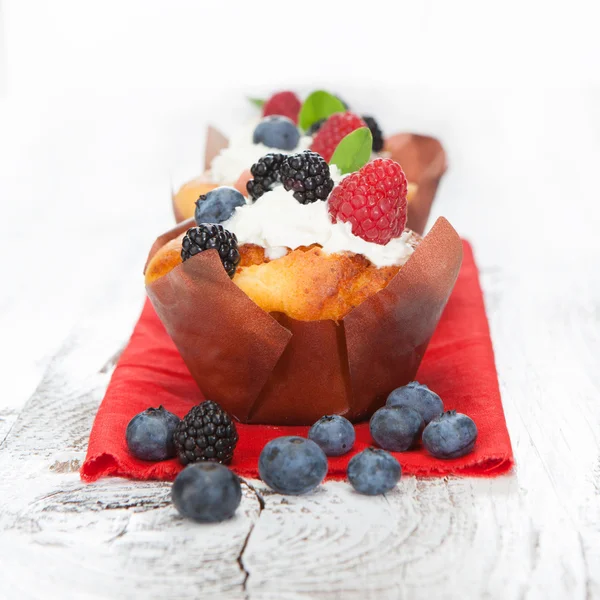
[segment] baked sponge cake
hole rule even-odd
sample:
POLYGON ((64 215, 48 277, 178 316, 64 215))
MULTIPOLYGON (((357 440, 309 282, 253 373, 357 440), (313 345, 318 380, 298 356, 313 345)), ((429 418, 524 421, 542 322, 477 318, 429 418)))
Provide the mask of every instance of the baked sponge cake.
MULTIPOLYGON (((363 256, 351 253, 337 254, 327 254, 317 245, 290 250, 283 257, 272 260, 266 257, 264 248, 251 244, 239 246, 240 261, 232 281, 264 311, 282 313, 300 321, 313 321, 327 319, 339 321, 368 297, 384 289, 400 269, 399 265, 378 268, 363 256)), ((181 253, 184 233, 164 245, 152 258, 146 271, 146 285, 150 284, 170 271, 182 262, 181 253)), ((407 242, 415 249, 421 237, 416 234, 407 231, 407 242)))
POLYGON ((186 222, 158 239, 151 250, 145 273, 147 294, 204 395, 215 400, 242 422, 309 425, 325 414, 342 414, 354 421, 368 418, 384 401, 389 391, 412 380, 456 279, 462 258, 462 245, 454 229, 442 218, 424 238, 406 228, 408 182, 400 165, 391 159, 376 158, 346 175, 311 150, 291 155, 267 154, 252 166, 247 197, 235 197, 230 188, 210 190, 199 203, 201 214, 220 214, 220 222, 186 222))

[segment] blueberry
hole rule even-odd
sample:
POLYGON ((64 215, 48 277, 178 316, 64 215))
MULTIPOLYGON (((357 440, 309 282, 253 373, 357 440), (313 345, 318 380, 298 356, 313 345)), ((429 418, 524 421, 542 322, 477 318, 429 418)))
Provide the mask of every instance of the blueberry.
POLYGON ((339 415, 332 415, 322 417, 311 427, 308 434, 308 438, 318 444, 327 456, 340 456, 345 454, 351 450, 355 441, 355 431, 351 422, 345 418, 339 415))
POLYGON ((232 187, 224 186, 209 191, 206 195, 201 195, 196 202, 195 219, 197 224, 208 223, 218 224, 227 221, 233 214, 237 207, 245 205, 246 201, 244 197, 239 191, 232 187))
POLYGON ((190 465, 180 472, 172 487, 172 500, 176 508, 182 516, 202 522, 219 522, 232 517, 241 501, 241 486, 239 478, 225 466, 214 462, 204 462, 190 465))
POLYGON ((262 120, 255 129, 253 135, 253 144, 261 143, 268 147, 289 151, 294 150, 297 146, 300 138, 300 134, 298 129, 292 121, 286 117, 280 116, 271 116, 262 120))
POLYGON ((420 413, 409 407, 404 406, 396 407, 390 407, 384 406, 374 413, 370 421, 370 431, 373 438, 378 445, 386 450, 397 451, 405 451, 413 446, 423 425, 423 420, 420 413))
POLYGON ((180 421, 179 417, 159 406, 159 408, 150 408, 132 418, 126 429, 126 439, 130 454, 139 459, 149 461, 160 461, 175 457, 175 451, 173 439, 174 432, 180 421))
POLYGON ((314 489, 323 481, 328 469, 327 458, 319 446, 311 440, 295 436, 284 436, 270 441, 262 450, 259 460, 259 475, 264 482, 275 491, 284 494, 298 495, 306 493, 314 489))
POLYGON ((473 420, 466 415, 452 410, 444 413, 432 421, 425 427, 422 438, 423 444, 429 453, 436 458, 445 459, 457 458, 472 452, 477 436, 477 428, 473 420))
POLYGON ((369 448, 359 453, 350 460, 347 473, 349 481, 356 491, 362 494, 371 495, 375 495, 382 494, 394 488, 401 477, 401 467, 398 461, 390 454, 383 450, 375 448, 369 448))
POLYGON ((433 419, 441 415, 444 410, 443 402, 439 396, 428 388, 426 385, 413 381, 406 385, 396 389, 389 394, 386 405, 391 407, 396 406, 407 406, 415 410, 420 413, 426 425, 433 419))

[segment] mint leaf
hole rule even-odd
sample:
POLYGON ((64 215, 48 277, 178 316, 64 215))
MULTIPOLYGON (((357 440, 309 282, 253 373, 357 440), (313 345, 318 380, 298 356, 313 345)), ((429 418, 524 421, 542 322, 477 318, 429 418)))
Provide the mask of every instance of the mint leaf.
POLYGON ((248 97, 249 102, 256 106, 258 108, 262 109, 266 102, 264 99, 248 97))
POLYGON ((345 112, 344 106, 340 99, 327 92, 322 90, 318 90, 310 94, 303 103, 299 112, 298 123, 301 129, 305 131, 309 129, 311 125, 322 119, 325 119, 336 113, 345 112))
POLYGON ((372 145, 373 141, 371 131, 366 127, 361 127, 352 132, 344 137, 337 146, 331 159, 329 164, 334 164, 341 170, 342 174, 350 173, 358 170, 370 160, 372 151, 372 145))

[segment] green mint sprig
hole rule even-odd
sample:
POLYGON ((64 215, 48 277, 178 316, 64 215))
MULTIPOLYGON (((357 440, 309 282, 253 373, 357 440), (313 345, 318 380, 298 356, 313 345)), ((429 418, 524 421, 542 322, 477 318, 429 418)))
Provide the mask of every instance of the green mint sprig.
POLYGON ((344 175, 358 170, 368 162, 371 157, 373 140, 371 132, 368 127, 362 127, 355 130, 343 138, 337 146, 331 159, 329 164, 335 164, 344 175))
POLYGON ((306 131, 316 122, 327 118, 333 114, 343 112, 346 110, 341 100, 335 96, 323 90, 317 90, 308 96, 302 105, 299 113, 298 122, 299 126, 302 130, 306 131))
POLYGON ((266 100, 258 98, 248 97, 249 102, 255 106, 260 109, 262 109, 266 102, 266 100))

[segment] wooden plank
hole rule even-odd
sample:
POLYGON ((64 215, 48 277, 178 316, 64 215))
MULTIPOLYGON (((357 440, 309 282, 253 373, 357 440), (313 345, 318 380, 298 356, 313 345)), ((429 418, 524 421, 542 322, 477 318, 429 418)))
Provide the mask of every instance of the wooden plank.
MULTIPOLYGON (((135 482, 119 479, 104 480, 92 485, 82 484, 77 471, 84 456, 91 423, 112 371, 102 365, 94 372, 82 368, 93 364, 97 351, 86 353, 76 336, 68 341, 53 361, 39 388, 27 404, 1 447, 0 466, 4 475, 0 483, 0 496, 3 500, 0 512, 0 565, 3 575, 0 579, 0 597, 44 597, 44 591, 50 588, 54 597, 129 597, 141 592, 148 598, 170 598, 181 585, 189 593, 225 593, 234 598, 243 598, 246 574, 237 561, 260 510, 260 504, 254 491, 245 485, 242 505, 234 519, 220 526, 200 526, 180 518, 170 502, 170 484, 157 482, 135 482)), ((87 329, 82 339, 99 339, 87 329)))

